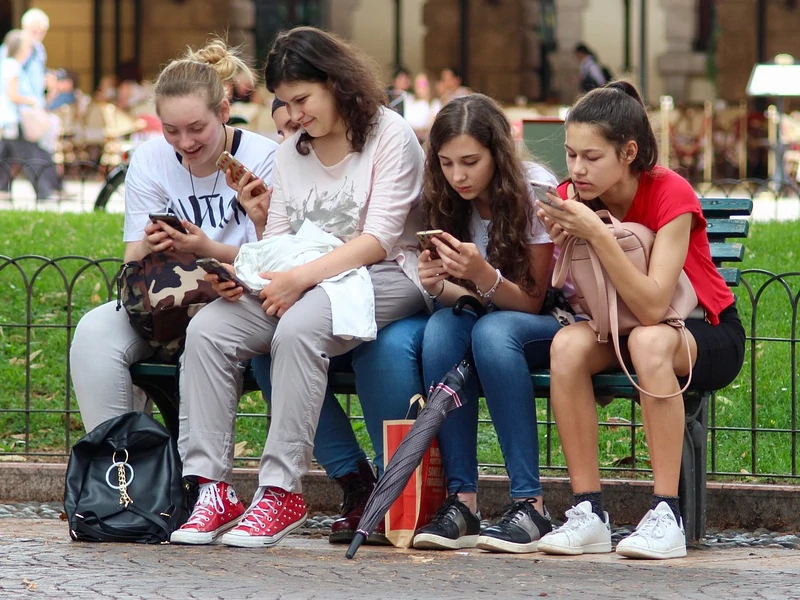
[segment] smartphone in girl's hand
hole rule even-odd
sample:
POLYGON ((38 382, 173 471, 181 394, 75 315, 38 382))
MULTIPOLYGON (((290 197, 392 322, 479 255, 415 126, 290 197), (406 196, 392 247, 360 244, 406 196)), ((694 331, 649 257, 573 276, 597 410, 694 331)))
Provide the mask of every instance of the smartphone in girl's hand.
MULTIPOLYGON (((239 182, 245 173, 249 173, 253 179, 258 178, 228 151, 224 151, 218 159, 216 164, 219 169, 224 172, 230 170, 234 181, 239 182)), ((257 196, 266 192, 267 188, 263 185, 258 185, 252 192, 253 196, 257 196)))
POLYGON ((434 230, 417 231, 416 236, 422 249, 430 251, 432 258, 438 258, 438 253, 435 246, 432 242, 433 237, 439 237, 445 232, 440 229, 432 229, 434 230))
POLYGON ((561 208, 555 205, 548 196, 548 194, 557 195, 557 189, 552 185, 530 179, 529 183, 533 189, 535 198, 544 204, 562 210, 561 208))

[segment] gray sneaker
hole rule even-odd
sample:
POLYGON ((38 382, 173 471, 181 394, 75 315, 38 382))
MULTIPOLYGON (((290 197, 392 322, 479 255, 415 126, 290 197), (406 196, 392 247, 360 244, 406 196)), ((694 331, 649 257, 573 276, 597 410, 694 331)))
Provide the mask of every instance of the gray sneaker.
POLYGON ((477 541, 476 548, 494 552, 519 553, 528 553, 537 551, 539 539, 552 530, 549 514, 545 510, 545 516, 541 515, 528 500, 521 500, 513 503, 498 523, 483 530, 477 541))

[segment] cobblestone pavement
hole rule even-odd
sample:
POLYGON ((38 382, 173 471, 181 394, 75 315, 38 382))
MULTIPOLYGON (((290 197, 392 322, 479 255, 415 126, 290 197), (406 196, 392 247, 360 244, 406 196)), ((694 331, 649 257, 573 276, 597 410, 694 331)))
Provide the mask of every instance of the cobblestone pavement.
POLYGON ((596 600, 616 598, 800 598, 800 554, 782 546, 779 537, 751 532, 721 532, 715 537, 727 540, 693 547, 686 558, 668 561, 632 561, 611 554, 576 557, 554 557, 541 554, 501 555, 474 550, 451 552, 426 552, 369 546, 362 547, 353 561, 344 559, 345 546, 329 545, 324 537, 329 517, 317 517, 298 535, 291 535, 275 548, 249 550, 215 546, 202 547, 93 544, 70 542, 64 522, 57 520, 58 505, 1 505, 7 516, 0 519, 0 599, 12 598, 215 599, 386 598, 431 599, 493 595, 505 598, 589 598, 596 600), (752 537, 771 541, 756 547, 752 537))

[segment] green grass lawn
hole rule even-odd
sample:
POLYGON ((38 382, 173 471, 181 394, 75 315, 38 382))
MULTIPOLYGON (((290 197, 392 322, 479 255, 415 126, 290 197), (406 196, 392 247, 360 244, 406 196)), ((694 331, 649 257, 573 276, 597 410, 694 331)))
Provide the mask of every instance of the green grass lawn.
MULTIPOLYGON (((55 262, 32 258, 0 262, 0 410, 0 454, 61 458, 83 431, 73 396, 68 404, 67 383, 68 324, 74 325, 84 313, 115 294, 110 283, 122 254, 122 216, 102 213, 66 214, 3 211, 0 220, 0 255, 15 258, 30 255, 61 259, 55 262), (108 260, 97 265, 75 257, 82 256, 108 260)), ((756 474, 779 477, 791 476, 797 452, 793 445, 796 414, 792 404, 797 367, 792 339, 796 334, 798 284, 796 276, 764 286, 768 277, 750 273, 735 291, 746 330, 756 338, 747 351, 745 368, 735 383, 718 393, 715 402, 713 470, 747 479, 756 474), (756 352, 756 388, 753 396, 749 360, 752 352, 756 352), (757 308, 758 320, 751 322, 753 302, 757 308), (758 460, 754 464, 752 448, 755 442, 758 460)), ((795 248, 800 222, 753 223, 743 268, 783 273, 800 271, 800 256, 795 248)), ((640 423, 639 409, 627 401, 618 400, 600 411, 600 419, 610 424, 601 432, 601 465, 626 471, 631 465, 631 422, 640 423)), ((261 394, 250 394, 241 400, 237 437, 237 454, 243 459, 259 457, 265 436, 266 422, 261 394)), ((495 472, 503 459, 485 409, 479 433, 480 462, 495 472)), ((539 430, 542 465, 548 462, 548 432, 553 436, 548 464, 556 468, 545 473, 561 472, 564 464, 555 428, 542 425, 539 430)), ((647 466, 647 450, 640 428, 635 436, 637 467, 647 466)), ((366 448, 370 446, 362 420, 353 420, 358 439, 366 448)), ((537 405, 540 422, 548 421, 547 402, 539 398, 537 405)), ((350 398, 352 414, 358 417, 361 411, 356 398, 350 398)))

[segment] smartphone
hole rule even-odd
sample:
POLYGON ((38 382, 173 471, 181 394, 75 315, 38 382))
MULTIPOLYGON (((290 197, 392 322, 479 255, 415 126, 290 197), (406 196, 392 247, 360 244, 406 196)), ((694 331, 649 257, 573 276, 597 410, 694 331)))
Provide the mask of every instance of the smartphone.
POLYGON ((533 190, 536 199, 543 203, 556 208, 554 204, 547 195, 548 193, 558 195, 555 186, 545 183, 533 180, 530 180, 530 184, 533 190))
POLYGON ((436 247, 431 241, 434 237, 441 236, 444 232, 443 230, 439 229, 420 231, 416 232, 416 236, 423 250, 430 250, 432 258, 438 258, 438 253, 436 247))
POLYGON ((184 234, 188 233, 187 231, 181 223, 181 219, 176 215, 172 213, 165 212, 163 213, 153 213, 149 214, 150 220, 154 223, 161 221, 173 228, 184 234))
POLYGON ((213 258, 198 258, 196 263, 208 273, 217 275, 220 281, 233 281, 238 286, 243 288, 246 293, 256 293, 252 288, 239 278, 232 274, 217 260, 213 258))
MULTIPOLYGON (((258 178, 228 151, 223 151, 223 152, 218 159, 216 164, 219 169, 224 172, 231 169, 233 178, 237 182, 243 177, 245 173, 249 173, 253 179, 258 178)), ((264 193, 268 190, 263 184, 259 184, 251 193, 256 196, 264 193)))

